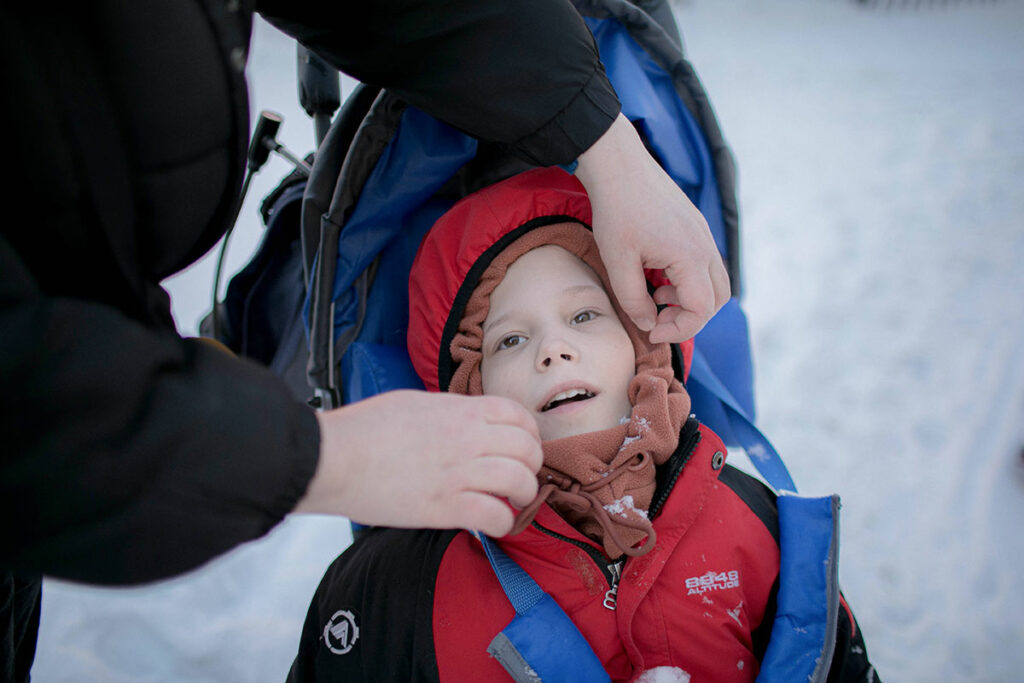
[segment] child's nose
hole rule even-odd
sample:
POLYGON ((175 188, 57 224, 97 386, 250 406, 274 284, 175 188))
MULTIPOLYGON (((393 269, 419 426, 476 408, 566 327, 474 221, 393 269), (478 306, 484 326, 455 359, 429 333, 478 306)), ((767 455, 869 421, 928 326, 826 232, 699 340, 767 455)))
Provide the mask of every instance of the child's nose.
POLYGON ((547 369, 556 363, 565 362, 572 362, 578 359, 578 355, 575 349, 562 339, 557 339, 545 343, 541 346, 537 365, 539 369, 547 369))

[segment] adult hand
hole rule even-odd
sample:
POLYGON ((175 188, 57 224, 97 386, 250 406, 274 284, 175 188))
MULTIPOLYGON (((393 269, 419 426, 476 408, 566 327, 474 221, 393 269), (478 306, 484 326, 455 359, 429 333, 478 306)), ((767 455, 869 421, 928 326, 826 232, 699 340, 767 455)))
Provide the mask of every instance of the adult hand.
POLYGON ((510 532, 515 514, 502 499, 506 498, 521 509, 536 497, 538 486, 536 476, 543 459, 536 420, 518 403, 501 397, 426 393, 418 391, 393 391, 334 410, 318 414, 321 432, 320 462, 305 495, 293 511, 339 514, 364 524, 385 526, 477 529, 497 538, 510 532))
POLYGON ((637 133, 626 117, 620 114, 606 133, 580 156, 576 174, 587 190, 593 209, 594 235, 614 292, 624 311, 643 330, 649 330, 651 343, 681 342, 694 336, 730 298, 729 278, 705 219, 645 149, 637 133), (651 298, 648 292, 642 268, 663 269, 673 285, 659 287, 651 298), (659 315, 654 304, 669 304, 659 315))

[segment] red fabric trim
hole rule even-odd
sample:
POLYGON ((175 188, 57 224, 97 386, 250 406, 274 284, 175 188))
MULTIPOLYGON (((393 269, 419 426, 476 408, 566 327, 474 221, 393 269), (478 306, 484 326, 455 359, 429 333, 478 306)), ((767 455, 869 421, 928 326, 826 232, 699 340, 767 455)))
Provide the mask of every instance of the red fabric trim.
POLYGON ((851 626, 850 640, 855 638, 857 634, 857 623, 849 606, 844 596, 840 592, 840 603, 846 612, 848 618, 851 626))

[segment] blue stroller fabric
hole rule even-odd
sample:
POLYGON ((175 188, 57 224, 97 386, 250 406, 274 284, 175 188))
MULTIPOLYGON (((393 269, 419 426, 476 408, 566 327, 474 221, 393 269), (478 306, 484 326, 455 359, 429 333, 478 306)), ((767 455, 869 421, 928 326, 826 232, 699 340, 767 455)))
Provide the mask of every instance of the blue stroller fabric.
MULTIPOLYGON (((287 178, 262 202, 261 213, 266 229, 256 255, 230 281, 223 304, 218 339, 234 352, 263 364, 283 379, 297 400, 305 400, 309 394, 305 363, 307 338, 300 314, 306 298, 299 239, 299 217, 305 184, 300 175, 294 174, 287 178)), ((201 322, 202 333, 212 336, 212 315, 201 322)))

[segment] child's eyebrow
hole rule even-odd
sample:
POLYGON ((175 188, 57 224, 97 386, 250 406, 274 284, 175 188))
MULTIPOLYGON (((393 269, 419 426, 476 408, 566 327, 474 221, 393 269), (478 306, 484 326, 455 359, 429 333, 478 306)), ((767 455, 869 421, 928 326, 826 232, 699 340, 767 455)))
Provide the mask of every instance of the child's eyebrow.
POLYGON ((503 322, 510 317, 516 313, 516 311, 511 311, 501 315, 495 319, 491 321, 484 324, 482 328, 482 334, 485 336, 491 328, 496 326, 503 322))
MULTIPOLYGON (((569 286, 563 290, 562 294, 572 297, 579 296, 584 294, 596 292, 606 296, 607 294, 603 287, 593 284, 580 284, 569 286)), ((482 334, 486 335, 491 328, 496 326, 517 314, 519 310, 511 310, 486 323, 482 327, 482 334)))
POLYGON ((587 293, 591 291, 595 291, 601 294, 606 294, 604 288, 595 284, 581 284, 568 287, 563 291, 563 294, 567 294, 571 296, 576 296, 587 293))

